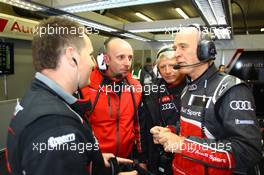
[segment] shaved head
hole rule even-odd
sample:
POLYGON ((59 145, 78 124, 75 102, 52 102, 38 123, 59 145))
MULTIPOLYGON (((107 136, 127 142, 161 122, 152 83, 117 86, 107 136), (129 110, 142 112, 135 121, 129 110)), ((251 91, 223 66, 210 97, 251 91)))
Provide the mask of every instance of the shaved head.
POLYGON ((111 38, 105 42, 106 55, 105 56, 105 62, 107 65, 108 66, 107 73, 109 77, 117 77, 117 75, 123 78, 127 77, 128 74, 131 67, 133 55, 133 50, 130 44, 126 41, 122 39, 118 38, 111 38))
POLYGON ((131 45, 126 41, 122 39, 118 38, 113 38, 109 40, 106 44, 106 53, 108 53, 112 50, 114 50, 121 45, 125 47, 128 47, 132 49, 131 45))
POLYGON ((194 27, 182 27, 180 31, 176 33, 176 37, 175 37, 176 39, 180 37, 186 38, 188 40, 194 42, 198 44, 198 43, 200 39, 200 31, 196 30, 198 29, 194 27))

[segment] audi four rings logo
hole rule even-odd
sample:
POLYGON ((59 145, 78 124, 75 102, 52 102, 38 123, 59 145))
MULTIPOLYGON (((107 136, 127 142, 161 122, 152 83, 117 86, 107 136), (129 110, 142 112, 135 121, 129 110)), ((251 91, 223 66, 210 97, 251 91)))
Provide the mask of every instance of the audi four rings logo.
POLYGON ((162 104, 162 111, 172 109, 176 109, 176 107, 174 103, 165 103, 167 104, 162 104))
POLYGON ((254 111, 253 110, 251 106, 251 102, 249 101, 231 101, 230 104, 231 109, 236 110, 246 110, 246 111, 250 110, 254 111))

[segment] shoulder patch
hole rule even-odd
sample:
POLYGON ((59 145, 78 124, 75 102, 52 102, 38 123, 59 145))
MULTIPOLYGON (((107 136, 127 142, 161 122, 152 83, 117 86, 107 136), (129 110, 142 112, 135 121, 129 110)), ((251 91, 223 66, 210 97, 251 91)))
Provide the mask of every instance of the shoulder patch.
POLYGON ((14 115, 15 117, 18 112, 23 110, 24 109, 20 104, 19 100, 17 97, 17 102, 14 113, 14 115))
POLYGON ((215 92, 214 90, 213 98, 212 100, 215 105, 216 101, 232 87, 236 85, 244 83, 242 80, 236 77, 229 75, 225 75, 221 80, 217 86, 215 92))
POLYGON ((50 137, 48 140, 48 146, 51 148, 57 147, 59 145, 70 142, 75 141, 76 137, 75 139, 75 134, 73 133, 69 133, 71 134, 64 135, 57 137, 50 137))

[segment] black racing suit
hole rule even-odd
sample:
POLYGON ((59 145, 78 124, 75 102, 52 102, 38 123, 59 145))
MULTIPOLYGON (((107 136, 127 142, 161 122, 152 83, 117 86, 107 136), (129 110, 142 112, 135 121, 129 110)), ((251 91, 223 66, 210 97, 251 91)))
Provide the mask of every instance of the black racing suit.
POLYGON ((17 105, 15 110, 14 117, 11 122, 8 132, 7 146, 7 150, 9 170, 14 175, 20 175, 24 174, 31 175, 73 175, 104 174, 97 169, 104 169, 104 163, 102 155, 99 149, 98 143, 92 133, 89 124, 84 121, 82 117, 89 106, 89 102, 83 101, 79 101, 74 97, 67 93, 53 81, 49 79, 41 73, 37 73, 36 77, 33 81, 30 89, 27 93, 17 105))
POLYGON ((170 85, 166 83, 163 79, 151 85, 144 85, 147 86, 152 86, 144 89, 146 90, 143 97, 142 105, 139 111, 141 111, 139 115, 140 121, 142 148, 142 154, 141 161, 146 161, 148 168, 148 170, 155 174, 164 174, 171 175, 171 168, 172 154, 165 153, 161 145, 154 144, 152 134, 150 133, 150 129, 155 126, 159 126, 168 127, 176 133, 180 132, 179 131, 180 111, 180 95, 182 91, 186 84, 185 80, 181 84, 175 85, 170 85), (167 172, 162 173, 163 169, 167 172))
POLYGON ((182 152, 174 154, 173 167, 174 175, 194 175, 217 175, 240 174, 246 174, 249 168, 258 162, 261 157, 261 136, 255 114, 254 98, 248 86, 239 79, 233 76, 218 72, 214 64, 197 79, 189 83, 187 87, 183 90, 182 97, 182 102, 180 128, 180 135, 186 137, 185 141, 181 148, 182 152))

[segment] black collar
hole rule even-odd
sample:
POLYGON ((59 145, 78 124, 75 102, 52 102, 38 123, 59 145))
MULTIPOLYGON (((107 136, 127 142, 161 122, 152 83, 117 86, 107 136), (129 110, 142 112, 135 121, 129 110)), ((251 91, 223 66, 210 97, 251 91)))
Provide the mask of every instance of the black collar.
POLYGON ((188 90, 190 91, 193 91, 197 89, 198 87, 202 85, 203 86, 205 81, 210 79, 214 74, 218 72, 218 70, 215 65, 214 63, 212 64, 211 64, 205 72, 199 77, 197 79, 193 81, 189 80, 191 79, 189 77, 187 82, 188 86, 188 90))

